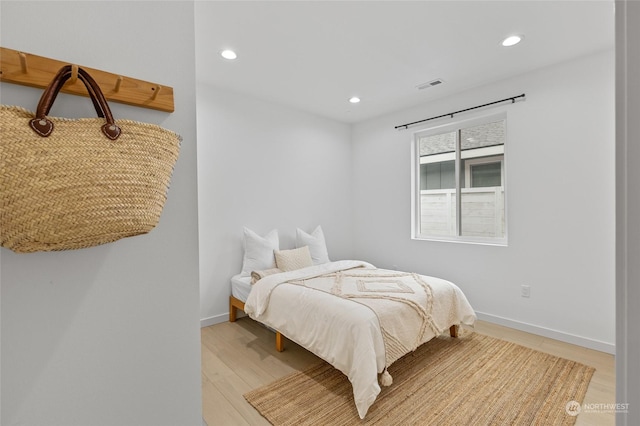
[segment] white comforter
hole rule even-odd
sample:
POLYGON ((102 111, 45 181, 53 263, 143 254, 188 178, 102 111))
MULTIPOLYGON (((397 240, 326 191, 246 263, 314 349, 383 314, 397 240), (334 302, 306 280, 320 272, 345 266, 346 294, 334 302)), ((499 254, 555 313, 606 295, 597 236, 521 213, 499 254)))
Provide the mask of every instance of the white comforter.
MULTIPOLYGON (((385 348, 377 316, 370 308, 364 305, 323 292, 296 285, 286 285, 286 281, 304 279, 353 268, 375 268, 370 263, 359 261, 338 261, 268 276, 255 283, 245 304, 245 312, 251 317, 279 331, 284 335, 331 364, 346 375, 352 384, 355 403, 359 416, 363 419, 379 393, 378 374, 385 369, 385 348)), ((461 290, 452 283, 438 278, 423 276, 433 290, 434 309, 433 320, 443 331, 454 324, 472 325, 477 317, 461 290), (457 297, 438 297, 450 292, 452 287, 457 297), (451 322, 452 315, 455 320, 451 322)), ((432 332, 424 341, 436 337, 432 332)))

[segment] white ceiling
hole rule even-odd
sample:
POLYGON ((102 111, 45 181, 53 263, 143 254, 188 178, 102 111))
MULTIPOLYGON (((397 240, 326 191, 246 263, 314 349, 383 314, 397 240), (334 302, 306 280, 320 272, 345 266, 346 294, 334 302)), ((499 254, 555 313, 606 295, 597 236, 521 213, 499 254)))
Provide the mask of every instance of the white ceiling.
POLYGON ((433 100, 464 90, 598 51, 614 48, 614 1, 477 1, 328 1, 318 2, 296 1, 199 1, 195 2, 197 77, 198 81, 292 107, 343 122, 352 123, 433 100), (499 44, 503 38, 515 33, 526 37, 517 47, 505 48, 499 44), (221 58, 218 52, 228 48, 235 50, 239 56, 234 62, 221 58), (415 87, 436 78, 444 79, 444 84, 424 90, 415 87), (354 94, 363 100, 354 106, 347 101, 354 94))

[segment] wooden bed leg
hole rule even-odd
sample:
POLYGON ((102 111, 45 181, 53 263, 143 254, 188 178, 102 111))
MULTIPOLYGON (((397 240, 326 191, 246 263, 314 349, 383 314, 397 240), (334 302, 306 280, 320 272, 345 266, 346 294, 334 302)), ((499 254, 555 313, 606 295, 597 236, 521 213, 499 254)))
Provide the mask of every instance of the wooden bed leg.
POLYGON ((233 299, 230 298, 229 309, 229 322, 235 322, 237 318, 237 308, 238 307, 234 306, 233 299))
POLYGON ((458 336, 458 325, 452 325, 449 330, 450 332, 450 336, 454 338, 457 338, 458 336))
POLYGON ((279 352, 283 352, 284 350, 284 342, 283 337, 281 333, 276 331, 276 350, 279 352))

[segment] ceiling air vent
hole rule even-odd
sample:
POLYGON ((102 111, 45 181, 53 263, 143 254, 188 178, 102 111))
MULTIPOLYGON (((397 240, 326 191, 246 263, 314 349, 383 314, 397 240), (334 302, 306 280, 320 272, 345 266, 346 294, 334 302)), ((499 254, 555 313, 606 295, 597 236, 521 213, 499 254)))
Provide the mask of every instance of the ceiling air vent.
POLYGON ((421 90, 439 85, 443 83, 444 81, 441 79, 436 79, 416 86, 418 90, 421 90))

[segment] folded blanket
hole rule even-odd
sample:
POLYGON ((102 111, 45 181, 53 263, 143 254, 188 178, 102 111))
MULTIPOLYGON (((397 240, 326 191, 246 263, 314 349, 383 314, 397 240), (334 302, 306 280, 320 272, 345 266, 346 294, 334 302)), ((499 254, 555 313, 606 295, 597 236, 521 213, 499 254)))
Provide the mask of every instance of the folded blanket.
POLYGON ((270 269, 258 271, 252 271, 251 274, 251 282, 252 286, 254 284, 261 279, 267 276, 283 272, 283 271, 277 268, 272 268, 270 269))
MULTIPOLYGON (((433 290, 426 280, 418 274, 379 269, 352 269, 301 280, 291 280, 290 284, 297 284, 356 302, 367 306, 377 315, 382 333, 386 351, 386 368, 404 355, 414 350, 425 341, 428 334, 439 335, 443 332, 443 327, 436 324, 432 316, 433 310, 433 290), (405 307, 400 309, 399 304, 405 307)), ((451 288, 446 296, 455 300, 455 292, 451 288)), ((456 305, 452 300, 451 305, 456 305)))

